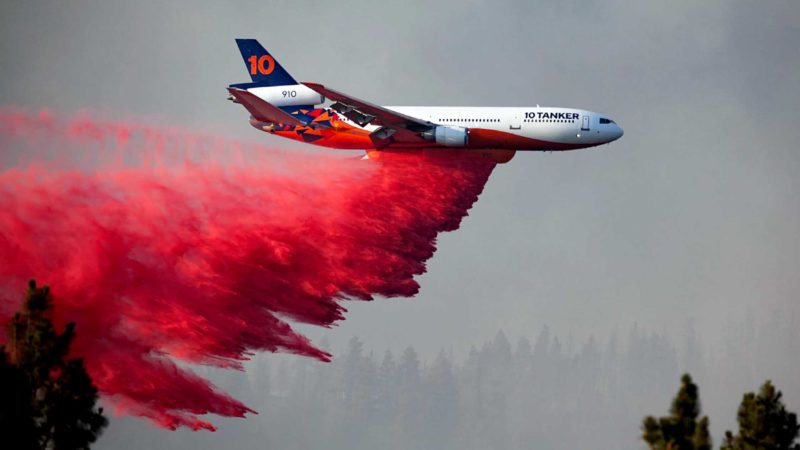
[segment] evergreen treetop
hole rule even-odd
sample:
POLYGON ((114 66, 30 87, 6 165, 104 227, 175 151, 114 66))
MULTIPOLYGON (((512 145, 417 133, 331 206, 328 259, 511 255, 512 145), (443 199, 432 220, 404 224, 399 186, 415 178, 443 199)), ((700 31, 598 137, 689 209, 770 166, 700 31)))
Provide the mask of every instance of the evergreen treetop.
POLYGON ((15 314, 7 327, 9 348, 0 348, 0 388, 4 391, 2 397, 11 400, 0 405, 0 433, 11 438, 12 448, 27 449, 55 448, 60 450, 87 449, 99 436, 108 423, 101 408, 94 408, 98 398, 97 388, 93 385, 81 358, 68 358, 69 348, 75 336, 75 323, 68 323, 62 333, 57 332, 51 318, 52 299, 49 287, 38 288, 34 281, 30 281, 21 310, 15 314))
POLYGON ((649 416, 644 419, 642 429, 643 433, 642 437, 652 450, 710 450, 712 446, 711 438, 708 430, 709 422, 708 417, 703 417, 697 421, 701 409, 698 388, 693 382, 689 374, 684 374, 681 380, 681 387, 672 403, 669 416, 658 418, 649 416))
POLYGON ((737 435, 727 430, 721 450, 800 450, 800 444, 794 442, 800 432, 796 414, 787 411, 782 400, 782 393, 768 380, 762 385, 758 394, 751 392, 744 394, 737 416, 739 431, 737 435))

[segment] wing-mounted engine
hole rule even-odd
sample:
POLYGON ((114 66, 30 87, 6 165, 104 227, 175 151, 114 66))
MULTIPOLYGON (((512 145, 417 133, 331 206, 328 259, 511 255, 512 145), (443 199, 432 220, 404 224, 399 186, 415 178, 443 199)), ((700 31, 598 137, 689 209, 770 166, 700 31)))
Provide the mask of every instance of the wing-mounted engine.
POLYGON ((420 134, 425 139, 447 147, 462 147, 467 146, 468 140, 469 130, 463 127, 437 126, 433 129, 420 134))

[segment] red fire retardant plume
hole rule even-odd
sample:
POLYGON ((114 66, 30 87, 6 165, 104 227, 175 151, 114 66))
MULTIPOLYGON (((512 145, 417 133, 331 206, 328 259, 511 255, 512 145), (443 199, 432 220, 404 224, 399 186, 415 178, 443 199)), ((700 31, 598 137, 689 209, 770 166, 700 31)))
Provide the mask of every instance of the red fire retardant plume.
POLYGON ((49 113, 2 109, 0 116, 0 319, 6 320, 18 308, 28 278, 51 286, 55 301, 54 316, 59 327, 69 320, 78 323, 74 354, 81 357, 104 397, 123 413, 145 416, 168 428, 215 429, 197 416, 209 413, 240 417, 252 411, 176 361, 237 369, 255 351, 284 351, 328 361, 330 356, 292 329, 290 321, 326 326, 344 318, 341 300, 415 295, 419 288, 413 277, 426 271, 425 262, 434 254, 437 233, 455 230, 479 195, 495 164, 482 159, 463 157, 430 158, 423 155, 392 155, 376 163, 324 152, 278 151, 194 132, 145 126, 137 123, 99 121, 83 115, 60 120, 49 113))

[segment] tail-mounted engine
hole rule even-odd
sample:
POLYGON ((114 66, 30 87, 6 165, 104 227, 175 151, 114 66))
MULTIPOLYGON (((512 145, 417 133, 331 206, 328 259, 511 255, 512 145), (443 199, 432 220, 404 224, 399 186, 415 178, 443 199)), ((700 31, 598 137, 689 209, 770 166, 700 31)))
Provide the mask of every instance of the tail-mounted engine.
POLYGON ((320 104, 325 102, 325 97, 302 84, 295 85, 273 86, 263 86, 249 87, 247 90, 256 96, 273 105, 279 107, 304 106, 308 106, 320 104))

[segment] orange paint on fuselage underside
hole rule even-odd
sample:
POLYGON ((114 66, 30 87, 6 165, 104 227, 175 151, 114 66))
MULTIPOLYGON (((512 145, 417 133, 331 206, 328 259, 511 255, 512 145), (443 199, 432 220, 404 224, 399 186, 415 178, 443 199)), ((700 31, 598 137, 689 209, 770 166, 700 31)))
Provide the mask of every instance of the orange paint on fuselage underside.
MULTIPOLYGON (((318 125, 313 127, 309 126, 278 129, 269 132, 285 138, 320 146, 338 149, 360 149, 364 150, 379 149, 369 136, 371 132, 342 121, 335 113, 330 115, 324 113, 313 121, 318 125), (319 126, 319 120, 329 120, 331 125, 319 126)), ((522 136, 509 132, 487 129, 475 128, 469 130, 468 144, 463 149, 541 150, 569 150, 590 147, 597 144, 571 144, 545 141, 522 136)), ((381 148, 453 148, 439 145, 434 142, 421 141, 416 143, 391 144, 381 148)))
POLYGON ((350 130, 336 130, 332 128, 324 130, 316 130, 308 129, 301 133, 295 130, 285 131, 274 131, 273 133, 279 136, 290 139, 315 145, 339 149, 374 149, 375 145, 369 137, 370 132, 352 127, 350 130))
POLYGON ((570 150, 584 148, 593 146, 598 144, 573 144, 552 142, 521 136, 513 133, 495 130, 483 129, 470 129, 467 148, 488 149, 527 150, 570 150))

